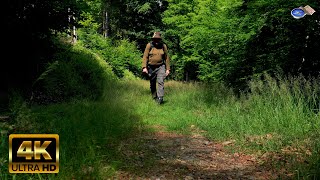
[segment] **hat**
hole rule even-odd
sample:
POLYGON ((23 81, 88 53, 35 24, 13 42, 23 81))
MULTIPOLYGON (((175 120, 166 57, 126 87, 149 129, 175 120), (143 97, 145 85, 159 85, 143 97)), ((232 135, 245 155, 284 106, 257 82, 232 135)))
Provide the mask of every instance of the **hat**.
POLYGON ((157 39, 155 38, 161 39, 161 33, 159 32, 154 32, 153 37, 152 35, 152 39, 157 39))

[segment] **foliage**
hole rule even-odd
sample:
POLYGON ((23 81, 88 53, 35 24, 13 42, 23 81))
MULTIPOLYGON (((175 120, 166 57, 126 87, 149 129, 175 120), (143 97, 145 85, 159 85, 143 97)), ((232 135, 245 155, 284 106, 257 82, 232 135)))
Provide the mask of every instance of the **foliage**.
POLYGON ((106 61, 112 66, 113 71, 118 77, 122 77, 125 70, 131 71, 134 75, 139 76, 141 67, 141 53, 137 49, 134 43, 130 42, 126 39, 120 40, 113 40, 109 38, 103 38, 103 36, 99 34, 94 32, 90 32, 86 29, 82 29, 84 30, 79 30, 79 37, 80 39, 79 44, 89 49, 98 54, 106 61))
POLYGON ((98 33, 103 34, 103 31, 108 31, 108 37, 118 39, 127 39, 136 42, 139 50, 143 50, 147 42, 146 39, 149 39, 154 31, 163 29, 163 24, 161 20, 162 16, 162 12, 166 9, 167 5, 167 1, 151 0, 121 0, 123 1, 98 0, 90 1, 86 0, 86 9, 82 9, 86 12, 82 14, 80 18, 80 23, 83 27, 87 28, 91 28, 89 24, 99 25, 97 30, 96 28, 97 26, 94 27, 98 33), (107 13, 108 19, 105 18, 107 13))
POLYGON ((102 41, 94 40, 96 44, 90 46, 101 50, 105 48, 104 56, 113 67, 114 72, 120 77, 125 69, 132 71, 135 75, 139 75, 138 61, 134 60, 137 56, 138 51, 131 55, 135 48, 130 43, 134 43, 141 55, 154 30, 162 31, 172 58, 172 78, 178 80, 220 81, 239 89, 243 89, 247 81, 266 72, 273 74, 280 71, 285 75, 302 73, 306 76, 319 76, 319 44, 320 32, 319 13, 296 20, 290 16, 290 10, 295 7, 303 6, 307 4, 316 9, 320 6, 318 1, 297 1, 291 2, 283 0, 273 2, 265 0, 211 0, 136 0, 132 1, 124 0, 120 1, 100 0, 36 1, 26 0, 24 1, 8 1, 9 13, 6 14, 6 35, 12 38, 5 42, 5 53, 12 49, 18 49, 21 53, 10 54, 12 61, 6 61, 9 65, 1 65, 1 77, 9 77, 3 80, 12 88, 23 88, 28 96, 30 92, 30 86, 45 70, 47 63, 53 63, 52 56, 59 49, 52 45, 51 38, 62 32, 69 32, 71 24, 86 29, 86 34, 79 32, 81 40, 91 41, 91 34, 97 33, 102 34, 104 30, 108 28, 109 36, 106 44, 114 44, 113 40, 123 40, 122 44, 106 45, 102 41), (76 18, 76 23, 68 23, 68 7, 76 18), (25 79, 20 78, 23 73, 25 79), (105 18, 106 12, 109 19, 105 18), (129 49, 128 54, 124 49, 129 49), (112 50, 113 46, 118 48, 112 50))
MULTIPOLYGON (((274 138, 266 142, 249 144, 263 151, 282 149, 285 145, 298 146, 306 140, 312 153, 308 170, 302 171, 307 176, 319 177, 319 79, 320 65, 320 28, 319 13, 320 1, 289 1, 247 0, 126 0, 115 1, 107 0, 41 0, 5 1, 6 13, 4 50, 6 58, 0 63, 0 93, 9 92, 14 95, 11 103, 16 124, 8 129, 20 133, 29 132, 58 133, 62 135, 62 162, 65 168, 60 176, 69 179, 76 176, 92 178, 101 173, 104 178, 107 173, 95 171, 85 175, 88 164, 96 170, 113 169, 111 158, 118 160, 119 153, 110 152, 120 148, 112 146, 139 128, 140 116, 146 124, 162 124, 172 130, 187 131, 189 126, 194 125, 203 130, 209 138, 220 139, 234 138, 246 143, 245 139, 249 136, 272 134, 274 138), (148 92, 148 84, 141 88, 133 80, 140 74, 141 52, 155 30, 162 31, 169 48, 172 60, 172 77, 176 80, 195 80, 209 83, 204 85, 199 83, 187 84, 176 82, 168 82, 165 89, 171 102, 160 107, 147 100, 147 95, 136 96, 142 92, 148 92), (290 16, 291 9, 308 4, 317 10, 316 14, 297 20, 290 16), (71 24, 78 28, 78 44, 58 43, 56 37, 70 32, 71 24), (31 102, 42 103, 60 102, 59 105, 31 107, 25 102, 31 98, 31 102), (77 23, 69 23, 68 18, 68 7, 74 13, 77 23), (82 139, 78 153, 73 154, 75 145, 77 139, 82 139), (15 100, 16 88, 18 93, 25 92, 24 97, 15 100), (115 83, 118 77, 125 79, 122 85, 115 83), (107 38, 101 35, 106 28, 110 33, 107 38), (229 87, 241 90, 236 96, 229 87), (108 21, 104 15, 108 13, 108 21)), ((7 137, 1 133, 1 152, 0 165, 6 164, 7 137)), ((1 166, 1 172, 7 172, 7 166, 1 166)), ((30 179, 35 175, 24 175, 30 179)), ((10 177, 4 174, 0 178, 10 177)))
POLYGON ((32 102, 40 103, 65 102, 74 99, 100 99, 103 95, 103 91, 109 80, 114 78, 111 67, 106 64, 101 58, 90 51, 80 46, 75 46, 55 54, 53 63, 48 64, 46 69, 33 84, 33 93, 31 99, 32 102))
POLYGON ((62 32, 68 32, 70 25, 68 18, 68 7, 75 13, 75 17, 79 14, 79 9, 83 4, 83 0, 43 0, 39 1, 33 0, 13 0, 11 1, 5 1, 3 7, 7 8, 4 14, 4 36, 6 37, 3 42, 4 46, 3 52, 4 52, 3 56, 9 57, 0 62, 0 79, 1 83, 0 88, 0 93, 17 90, 21 92, 24 96, 24 98, 30 98, 31 94, 31 87, 33 82, 38 78, 40 74, 44 72, 48 63, 52 63, 52 55, 60 49, 53 42, 55 37, 62 32))
POLYGON ((283 1, 272 2, 263 0, 255 1, 230 0, 226 1, 222 0, 212 1, 206 0, 202 1, 192 0, 186 0, 180 1, 170 0, 168 8, 164 13, 163 21, 166 26, 166 33, 169 38, 177 66, 177 73, 185 73, 177 76, 187 79, 186 74, 195 74, 189 78, 205 81, 222 81, 232 86, 237 86, 242 85, 254 76, 262 74, 264 72, 274 73, 280 70, 286 74, 297 74, 301 73, 314 76, 318 76, 319 66, 319 54, 314 48, 319 48, 319 44, 316 39, 319 39, 320 31, 320 25, 318 20, 319 14, 308 16, 300 20, 296 20, 290 16, 290 10, 303 5, 307 3, 314 8, 319 7, 319 3, 312 1, 308 2, 300 1, 291 2, 282 0, 283 1))

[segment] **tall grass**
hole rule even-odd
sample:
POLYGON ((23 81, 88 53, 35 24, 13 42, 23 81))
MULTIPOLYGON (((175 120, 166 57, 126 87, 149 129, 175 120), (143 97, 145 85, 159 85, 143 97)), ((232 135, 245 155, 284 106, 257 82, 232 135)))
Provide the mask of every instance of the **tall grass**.
MULTIPOLYGON (((167 103, 162 107, 149 107, 149 100, 136 100, 142 102, 137 109, 138 112, 152 115, 147 120, 151 123, 153 122, 166 124, 170 127, 176 127, 182 130, 192 124, 197 125, 204 130, 207 131, 207 135, 215 139, 221 139, 232 138, 239 139, 252 135, 262 135, 270 133, 281 136, 283 143, 288 143, 297 138, 304 138, 319 130, 320 126, 319 111, 319 79, 315 79, 309 81, 301 77, 290 78, 278 80, 269 76, 265 76, 265 80, 254 80, 250 82, 250 93, 243 94, 239 97, 233 94, 232 90, 218 84, 206 85, 199 83, 183 83, 171 81, 166 83, 166 97, 167 103), (170 113, 169 117, 164 117, 158 114, 170 113), (154 108, 154 112, 150 111, 150 108, 154 108)), ((143 92, 148 93, 148 86, 146 83, 143 92)))
POLYGON ((232 90, 218 84, 185 83, 170 81, 166 82, 165 87, 165 104, 162 106, 157 106, 151 99, 148 87, 148 82, 142 81, 143 86, 133 88, 130 96, 134 98, 136 102, 141 102, 136 106, 136 112, 142 116, 145 123, 152 125, 161 125, 167 127, 168 130, 184 133, 193 133, 194 129, 198 129, 197 133, 201 133, 211 139, 217 141, 236 140, 237 144, 241 146, 242 150, 249 150, 261 154, 268 152, 282 152, 288 148, 295 149, 293 153, 302 154, 307 160, 309 164, 297 162, 298 157, 291 157, 294 164, 300 167, 295 170, 303 177, 319 177, 320 158, 319 154, 320 134, 319 90, 320 86, 319 79, 308 80, 302 76, 285 78, 275 78, 265 75, 263 80, 257 79, 250 82, 250 93, 243 94, 239 97, 234 94, 232 90), (144 93, 146 96, 134 96, 137 92, 144 93))

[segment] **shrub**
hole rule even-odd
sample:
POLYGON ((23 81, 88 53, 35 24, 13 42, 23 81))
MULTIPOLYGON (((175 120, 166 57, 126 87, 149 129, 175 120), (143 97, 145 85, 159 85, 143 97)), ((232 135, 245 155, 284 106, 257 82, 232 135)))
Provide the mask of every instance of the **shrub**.
POLYGON ((79 46, 75 46, 70 49, 62 52, 56 55, 53 63, 48 64, 47 68, 36 81, 33 86, 33 94, 31 100, 36 103, 45 104, 52 102, 59 102, 66 101, 77 98, 97 99, 103 95, 103 90, 107 83, 113 83, 110 79, 114 79, 115 77, 112 72, 111 67, 99 57, 85 48, 79 46))

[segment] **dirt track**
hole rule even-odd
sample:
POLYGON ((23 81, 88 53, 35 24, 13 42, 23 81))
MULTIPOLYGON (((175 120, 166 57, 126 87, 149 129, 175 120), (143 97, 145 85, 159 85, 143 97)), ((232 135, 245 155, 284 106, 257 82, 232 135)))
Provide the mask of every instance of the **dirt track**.
MULTIPOLYGON (((253 155, 244 154, 239 152, 231 153, 224 148, 227 146, 232 146, 233 142, 229 141, 217 143, 211 141, 196 133, 188 136, 171 133, 161 130, 138 138, 130 139, 122 145, 121 151, 128 161, 127 167, 117 173, 114 179, 148 179, 152 180, 171 179, 183 179, 187 180, 196 179, 268 179, 275 179, 279 178, 279 172, 274 172, 262 163, 263 161, 253 155), (133 149, 131 144, 135 144, 133 149)), ((282 179, 290 179, 288 175, 284 176, 280 175, 282 179)))

